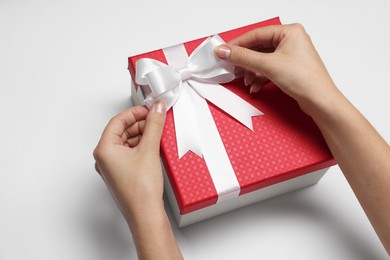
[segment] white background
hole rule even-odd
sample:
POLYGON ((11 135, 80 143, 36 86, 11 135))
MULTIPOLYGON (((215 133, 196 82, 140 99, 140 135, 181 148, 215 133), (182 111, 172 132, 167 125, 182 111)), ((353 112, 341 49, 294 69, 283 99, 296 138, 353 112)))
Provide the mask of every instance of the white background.
MULTIPOLYGON (((64 1, 42 0, 29 1, 13 0, 0 0, 0 259, 136 259, 136 254, 132 239, 104 184, 94 170, 92 152, 105 125, 112 116, 130 106, 130 77, 126 67, 128 56, 186 41, 278 16, 285 23, 299 22, 304 24, 336 83, 342 91, 370 121, 386 140, 390 141, 389 101, 390 75, 390 4, 389 0, 365 1, 282 1, 273 0, 207 1, 203 0, 189 1, 72 0, 64 1)), ((185 259, 386 259, 387 255, 339 168, 334 166, 318 185, 242 209, 180 230, 173 224, 174 231, 185 259)))

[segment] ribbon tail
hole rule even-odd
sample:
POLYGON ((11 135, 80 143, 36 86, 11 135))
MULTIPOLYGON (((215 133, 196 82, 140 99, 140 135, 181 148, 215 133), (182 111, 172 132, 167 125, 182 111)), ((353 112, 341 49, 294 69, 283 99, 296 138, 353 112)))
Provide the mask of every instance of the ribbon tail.
POLYGON ((195 90, 197 93, 224 111, 229 114, 238 121, 253 131, 252 116, 257 116, 264 114, 259 110, 229 90, 222 86, 218 84, 212 84, 197 82, 199 81, 190 80, 189 83, 195 90))
MULTIPOLYGON (((177 142, 178 154, 179 159, 183 156, 190 150, 196 154, 200 157, 202 157, 202 151, 201 146, 199 141, 198 130, 198 125, 197 118, 194 105, 193 104, 193 98, 188 85, 187 82, 183 82, 182 85, 181 95, 173 105, 174 121, 175 128, 176 132, 176 138, 177 142)), ((197 95, 196 93, 193 94, 197 95)))
POLYGON ((198 127, 200 142, 204 158, 206 164, 218 195, 218 203, 219 203, 228 199, 238 197, 240 190, 240 186, 225 148, 214 120, 206 100, 192 89, 190 89, 193 94, 193 99, 194 107, 196 107, 197 118, 199 123, 198 127))

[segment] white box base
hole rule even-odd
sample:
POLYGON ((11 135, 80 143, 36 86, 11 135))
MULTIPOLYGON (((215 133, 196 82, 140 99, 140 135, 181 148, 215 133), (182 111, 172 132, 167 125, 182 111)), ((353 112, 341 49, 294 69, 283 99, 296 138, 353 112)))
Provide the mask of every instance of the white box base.
POLYGON ((326 168, 279 183, 245 194, 229 200, 209 206, 205 208, 194 211, 187 214, 181 215, 177 204, 176 199, 170 184, 166 173, 163 166, 165 192, 169 201, 171 208, 176 220, 178 227, 183 227, 208 219, 222 214, 245 206, 293 191, 315 184, 319 181, 329 168, 326 168))
MULTIPOLYGON (((167 176, 164 166, 163 165, 165 192, 167 196, 177 223, 179 227, 184 227, 219 215, 258 202, 293 191, 315 184, 319 181, 329 168, 323 169, 297 177, 289 180, 266 187, 223 202, 212 205, 205 208, 194 211, 187 214, 181 215, 178 207, 176 199, 167 176)), ((134 105, 141 105, 144 99, 141 91, 136 91, 133 82, 131 88, 131 94, 134 105)))

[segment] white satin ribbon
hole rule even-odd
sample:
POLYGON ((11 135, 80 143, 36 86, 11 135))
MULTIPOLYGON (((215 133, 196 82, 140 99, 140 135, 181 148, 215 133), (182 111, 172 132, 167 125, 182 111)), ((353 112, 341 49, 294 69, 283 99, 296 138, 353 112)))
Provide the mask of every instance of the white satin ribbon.
POLYGON ((143 102, 150 108, 156 100, 164 99, 167 104, 167 110, 173 106, 174 119, 179 159, 190 150, 199 156, 204 158, 218 194, 218 202, 233 197, 237 197, 240 191, 240 187, 209 108, 206 99, 214 104, 253 131, 251 116, 263 115, 260 111, 218 83, 225 83, 234 79, 234 66, 223 60, 217 58, 214 54, 214 48, 225 42, 217 35, 210 37, 197 47, 189 57, 183 44, 162 49, 169 65, 147 58, 138 60, 136 64, 136 83, 140 85, 149 85, 152 92, 143 102))

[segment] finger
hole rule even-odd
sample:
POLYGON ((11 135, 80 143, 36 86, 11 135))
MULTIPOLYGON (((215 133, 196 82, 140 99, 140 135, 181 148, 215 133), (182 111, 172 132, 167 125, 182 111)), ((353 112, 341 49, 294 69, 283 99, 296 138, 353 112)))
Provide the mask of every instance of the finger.
POLYGON ((229 44, 249 48, 261 49, 276 48, 286 30, 286 26, 282 25, 277 25, 273 26, 268 26, 255 29, 244 34, 230 41, 229 44))
POLYGON ((144 131, 140 143, 140 147, 144 147, 148 150, 150 149, 152 150, 159 151, 161 137, 165 121, 166 109, 166 104, 164 100, 161 100, 156 103, 152 107, 147 116, 144 131))
POLYGON ((139 136, 130 137, 132 138, 127 139, 125 143, 126 145, 127 146, 131 148, 133 148, 139 145, 142 135, 137 135, 139 136))
POLYGON ((145 120, 140 120, 142 121, 138 121, 125 130, 122 137, 124 141, 125 141, 130 138, 141 134, 143 133, 145 125, 145 120))
POLYGON ((266 75, 265 71, 268 70, 271 65, 272 67, 272 56, 273 54, 257 52, 246 48, 234 45, 230 45, 224 44, 216 47, 215 52, 218 57, 226 60, 232 63, 237 66, 243 67, 248 70, 259 72, 266 75))
POLYGON ((237 75, 242 73, 246 70, 244 68, 237 66, 235 66, 234 69, 234 74, 237 75))
POLYGON ((148 109, 143 106, 135 106, 137 107, 132 107, 120 113, 111 119, 104 131, 101 140, 104 141, 108 139, 113 142, 122 142, 122 137, 126 130, 132 125, 138 121, 145 119, 148 113, 148 109))
POLYGON ((141 136, 144 130, 145 124, 145 120, 142 120, 135 123, 125 130, 125 131, 122 136, 122 140, 124 144, 126 144, 128 139, 130 139, 134 137, 141 136))
POLYGON ((241 67, 237 66, 234 67, 234 72, 235 78, 240 78, 244 76, 245 69, 241 67))
POLYGON ((266 79, 262 77, 259 77, 255 78, 255 79, 251 85, 250 89, 250 93, 256 93, 260 91, 263 87, 265 82, 267 82, 267 79, 266 79))
POLYGON ((244 82, 245 86, 248 86, 252 84, 256 77, 256 74, 253 72, 249 70, 245 70, 244 75, 244 82))

